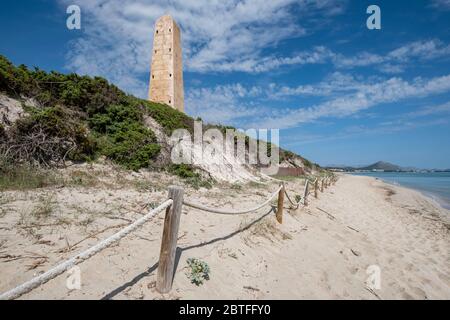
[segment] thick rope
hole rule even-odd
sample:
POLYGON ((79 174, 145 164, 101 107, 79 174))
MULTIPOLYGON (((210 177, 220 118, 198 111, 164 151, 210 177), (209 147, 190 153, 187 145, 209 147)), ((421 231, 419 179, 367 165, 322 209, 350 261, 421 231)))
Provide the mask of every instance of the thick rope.
POLYGON ((15 299, 56 277, 75 265, 84 261, 128 235, 131 232, 135 230, 147 222, 155 215, 170 206, 174 201, 169 199, 148 213, 120 231, 81 253, 49 270, 41 275, 7 292, 0 295, 0 300, 8 300, 15 299))
POLYGON ((293 201, 290 197, 285 188, 285 194, 290 203, 294 206, 295 206, 295 209, 297 209, 301 203, 301 201, 297 202, 293 201))
POLYGON ((249 213, 255 211, 256 211, 267 205, 279 192, 282 188, 282 186, 280 186, 265 202, 261 204, 256 207, 242 210, 238 211, 223 210, 215 208, 212 208, 206 207, 200 204, 191 202, 186 200, 183 200, 183 204, 193 208, 213 213, 228 215, 233 215, 249 213))

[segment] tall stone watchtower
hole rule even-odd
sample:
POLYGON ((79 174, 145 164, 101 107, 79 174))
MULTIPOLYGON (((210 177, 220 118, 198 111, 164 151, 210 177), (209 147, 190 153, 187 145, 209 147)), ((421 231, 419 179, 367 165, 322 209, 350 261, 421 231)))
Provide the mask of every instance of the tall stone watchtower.
POLYGON ((150 77, 149 100, 167 104, 184 113, 184 94, 183 77, 182 54, 180 35, 180 29, 171 16, 166 15, 159 18, 155 25, 153 48, 150 77))

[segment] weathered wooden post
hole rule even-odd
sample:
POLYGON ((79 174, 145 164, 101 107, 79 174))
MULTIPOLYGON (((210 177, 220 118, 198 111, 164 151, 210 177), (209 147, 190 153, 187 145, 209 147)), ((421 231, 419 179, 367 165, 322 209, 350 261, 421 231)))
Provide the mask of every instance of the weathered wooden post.
POLYGON ((309 181, 307 178, 306 181, 304 192, 303 201, 304 206, 308 206, 308 199, 307 199, 309 191, 309 181))
POLYGON ((324 178, 322 178, 321 181, 321 191, 323 194, 324 190, 324 178))
POLYGON ((283 207, 284 201, 285 189, 284 182, 281 186, 281 188, 278 194, 278 200, 276 216, 277 221, 281 224, 283 219, 283 207))
POLYGON ((317 200, 318 196, 318 180, 317 177, 314 183, 314 195, 317 200))
POLYGON ((159 262, 158 267, 156 289, 161 293, 166 293, 170 291, 172 287, 174 271, 175 259, 179 226, 183 200, 183 194, 184 192, 182 188, 177 186, 169 186, 168 198, 173 200, 172 205, 166 209, 164 225, 159 262))

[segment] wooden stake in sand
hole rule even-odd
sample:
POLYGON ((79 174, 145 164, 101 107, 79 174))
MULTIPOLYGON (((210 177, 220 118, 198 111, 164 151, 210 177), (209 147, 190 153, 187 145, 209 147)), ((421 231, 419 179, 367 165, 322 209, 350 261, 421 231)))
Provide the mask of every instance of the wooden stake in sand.
POLYGON ((279 190, 278 197, 278 202, 276 216, 277 221, 281 224, 283 220, 283 207, 285 190, 284 183, 281 185, 281 189, 279 190))
POLYGON ((304 206, 308 206, 308 201, 307 197, 308 199, 309 189, 309 181, 307 178, 306 181, 304 192, 303 199, 303 204, 304 206))
POLYGON ((161 293, 166 293, 170 291, 172 287, 175 258, 180 218, 182 210, 183 196, 184 191, 181 187, 171 186, 169 188, 168 198, 173 200, 172 205, 166 209, 165 219, 161 247, 159 263, 158 267, 156 289, 161 293))
POLYGON ((314 194, 315 198, 318 198, 318 179, 316 179, 314 183, 314 194))

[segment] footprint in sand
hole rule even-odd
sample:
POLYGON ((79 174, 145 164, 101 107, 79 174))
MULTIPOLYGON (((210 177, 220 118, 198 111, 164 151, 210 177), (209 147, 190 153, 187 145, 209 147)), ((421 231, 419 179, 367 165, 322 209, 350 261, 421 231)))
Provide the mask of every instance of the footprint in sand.
POLYGON ((359 268, 357 267, 353 267, 355 268, 350 268, 350 272, 353 276, 354 275, 359 271, 359 268))
POLYGON ((411 288, 413 293, 418 297, 416 298, 422 299, 426 299, 427 297, 426 293, 422 289, 415 287, 413 287, 411 288))
POLYGON ((402 298, 406 300, 414 300, 414 297, 409 294, 405 292, 402 294, 402 298))
POLYGON ((334 234, 333 236, 336 240, 343 241, 346 239, 344 238, 338 234, 334 234))
POLYGON ((438 272, 438 277, 446 283, 450 283, 450 278, 446 275, 442 273, 438 272))
POLYGON ((436 260, 432 258, 431 259, 430 257, 426 259, 429 263, 434 265, 437 264, 436 260))

